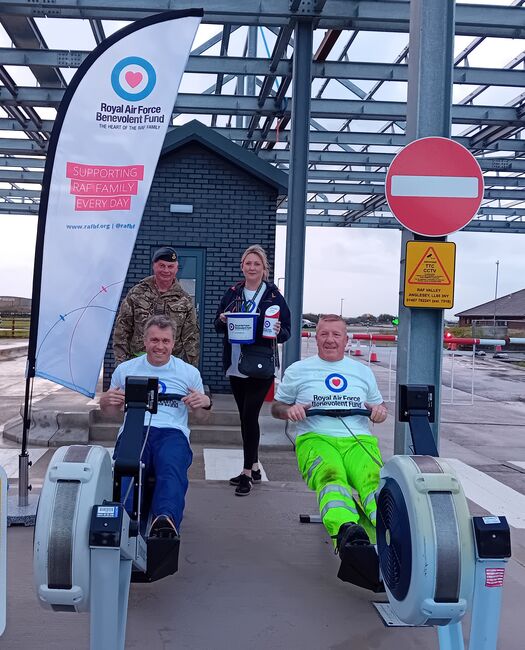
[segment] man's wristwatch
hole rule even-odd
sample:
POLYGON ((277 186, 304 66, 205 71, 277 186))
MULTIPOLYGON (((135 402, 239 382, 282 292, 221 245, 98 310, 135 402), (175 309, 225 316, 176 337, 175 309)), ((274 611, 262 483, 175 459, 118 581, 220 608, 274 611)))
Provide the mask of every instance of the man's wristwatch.
POLYGON ((201 407, 205 410, 210 410, 212 407, 213 402, 212 401, 211 397, 208 396, 210 401, 209 405, 205 407, 201 407))

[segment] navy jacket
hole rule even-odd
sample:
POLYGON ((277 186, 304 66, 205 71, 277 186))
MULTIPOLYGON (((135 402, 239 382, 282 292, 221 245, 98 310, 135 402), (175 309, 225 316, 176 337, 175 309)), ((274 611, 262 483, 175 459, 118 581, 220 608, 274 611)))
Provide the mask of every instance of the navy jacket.
MULTIPOLYGON (((243 299, 243 290, 246 282, 242 281, 235 284, 228 289, 221 300, 215 316, 214 325, 216 331, 223 334, 223 368, 225 373, 231 363, 231 345, 228 340, 226 323, 222 322, 219 317, 224 311, 240 312, 243 299)), ((281 328, 277 338, 277 343, 283 343, 290 338, 291 324, 290 311, 284 298, 275 284, 266 281, 266 289, 259 302, 257 309, 263 316, 269 306, 276 305, 280 307, 280 318, 281 328)), ((267 339, 262 337, 264 317, 260 316, 257 320, 255 344, 271 347, 274 339, 267 339)))

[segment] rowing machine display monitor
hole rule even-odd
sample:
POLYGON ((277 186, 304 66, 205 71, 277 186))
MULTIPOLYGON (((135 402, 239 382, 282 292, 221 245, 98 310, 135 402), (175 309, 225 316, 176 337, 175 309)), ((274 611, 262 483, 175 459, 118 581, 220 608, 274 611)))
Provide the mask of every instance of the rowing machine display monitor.
POLYGON ((132 408, 143 409, 153 414, 157 414, 158 398, 158 379, 154 377, 143 377, 131 376, 126 378, 125 391, 125 410, 132 408))
POLYGON ((435 420, 435 415, 434 400, 435 388, 431 385, 412 384, 410 385, 399 385, 399 418, 400 422, 408 422, 413 444, 413 452, 417 455, 422 455, 439 456, 435 440, 430 426, 435 420))

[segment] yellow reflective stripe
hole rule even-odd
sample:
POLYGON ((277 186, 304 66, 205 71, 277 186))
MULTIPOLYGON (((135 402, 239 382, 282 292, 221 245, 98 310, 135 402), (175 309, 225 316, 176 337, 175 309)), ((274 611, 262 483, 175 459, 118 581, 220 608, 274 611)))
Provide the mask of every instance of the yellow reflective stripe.
POLYGON ((313 472, 317 466, 319 466, 322 462, 322 457, 318 456, 313 462, 309 469, 308 468, 307 476, 306 480, 309 481, 313 472))
POLYGON ((342 508, 347 510, 357 515, 358 514, 357 509, 353 508, 343 501, 339 500, 334 500, 326 503, 320 513, 322 519, 330 509, 335 508, 342 508))
POLYGON ((371 501, 375 499, 375 492, 371 492, 366 498, 363 502, 363 507, 366 507, 371 501))
POLYGON ((349 498, 353 499, 352 495, 347 489, 342 486, 335 484, 328 484, 319 492, 318 499, 318 503, 320 503, 323 497, 327 494, 331 492, 336 492, 345 496, 349 498))

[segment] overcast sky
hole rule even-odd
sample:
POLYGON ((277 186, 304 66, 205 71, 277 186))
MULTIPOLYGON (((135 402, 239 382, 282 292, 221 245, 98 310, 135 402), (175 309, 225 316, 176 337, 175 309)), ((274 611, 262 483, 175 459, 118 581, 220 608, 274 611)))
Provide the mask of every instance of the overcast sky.
MULTIPOLYGON (((366 312, 377 315, 383 312, 398 314, 400 231, 353 228, 308 228, 306 244, 304 312, 339 312, 343 298, 343 314, 348 316, 359 315, 366 312)), ((525 287, 525 235, 458 233, 449 238, 457 243, 455 307, 446 316, 493 299, 495 290, 496 260, 500 261, 499 272, 498 297, 525 287)), ((37 220, 36 216, 0 215, 0 295, 30 296, 37 220)), ((95 44, 87 21, 36 19, 49 47, 81 49, 91 49, 95 44)), ((392 61, 406 44, 407 35, 360 32, 352 46, 353 60, 392 61)), ((518 39, 487 39, 469 58, 469 65, 503 67, 523 49, 523 41, 518 39)), ((216 81, 213 75, 184 75, 180 92, 199 92, 216 81)), ((504 104, 519 93, 519 89, 491 88, 474 102, 504 104)), ((285 227, 277 227, 275 281, 285 276, 285 227)), ((406 99, 406 84, 385 83, 374 97, 385 101, 406 99)), ((35 80, 28 69, 10 67, 9 71, 20 85, 35 85, 35 80)), ((229 54, 241 54, 246 32, 243 27, 232 35, 229 54)), ((219 30, 219 26, 203 25, 199 30, 194 46, 204 42, 219 30)), ((337 82, 331 81, 324 96, 352 98, 337 82)), ((455 53, 461 52, 473 37, 455 37, 455 53)), ((459 100, 474 88, 459 85, 455 88, 454 101, 459 100)), ((357 130, 378 130, 378 123, 360 121, 357 130)), ((103 21, 107 35, 123 24, 103 21)), ((510 0, 476 0, 485 4, 510 4, 510 0)), ((275 36, 266 30, 267 46, 271 52, 275 36)), ((41 116, 52 118, 56 112, 49 109, 38 109, 41 116)), ((0 45, 8 46, 11 42, 0 28, 0 45)), ((359 86, 366 91, 376 82, 358 81, 359 86)), ((259 53, 264 57, 266 47, 260 34, 259 53)), ((324 33, 318 29, 314 37, 314 49, 324 33)), ((464 130, 464 125, 453 126, 454 135, 464 130)), ((339 128, 330 120, 325 120, 326 128, 339 128)), ((219 54, 220 43, 207 54, 219 54)), ((62 70, 67 79, 71 78, 73 70, 62 70)), ((336 47, 343 47, 346 39, 340 39, 336 47)))

